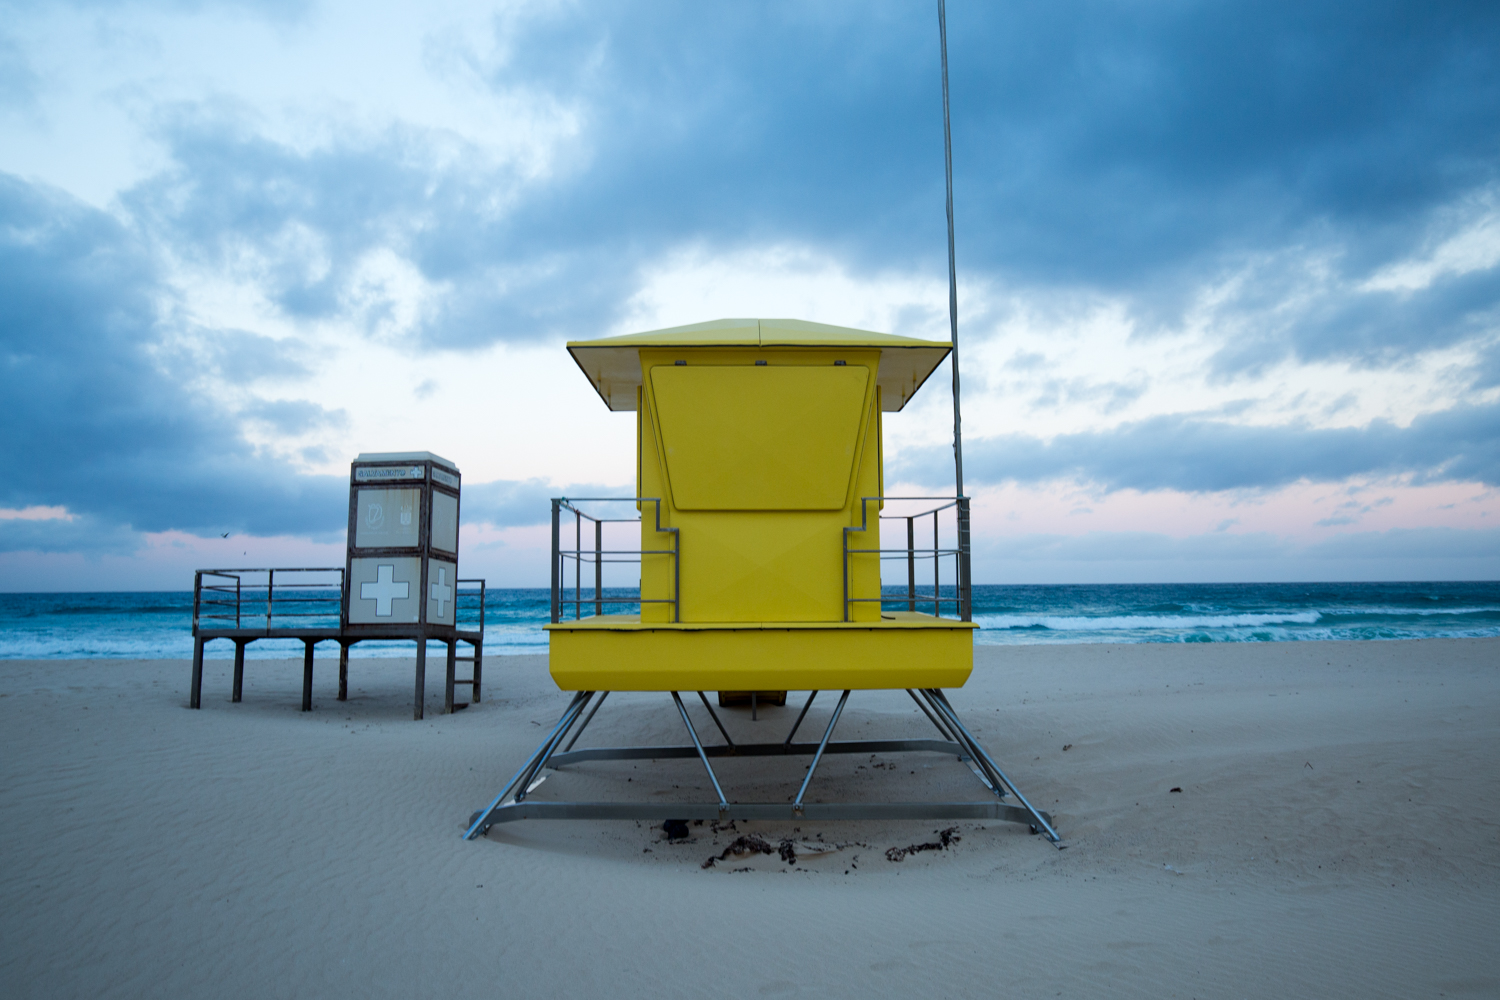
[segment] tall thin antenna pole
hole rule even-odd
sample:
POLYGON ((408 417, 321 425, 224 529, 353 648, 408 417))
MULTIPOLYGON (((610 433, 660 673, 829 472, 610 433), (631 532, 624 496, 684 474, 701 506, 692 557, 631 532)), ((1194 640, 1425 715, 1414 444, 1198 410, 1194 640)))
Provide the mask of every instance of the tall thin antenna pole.
POLYGON ((954 431, 953 440, 957 496, 964 496, 964 485, 961 428, 959 348, 954 227, 952 155, 946 34, 945 0, 938 0, 942 74, 942 85, 948 238, 950 332, 952 345, 951 356, 954 431))
POLYGON ((950 120, 945 0, 938 0, 938 7, 941 53, 947 219, 948 229, 949 297, 953 409, 953 441, 956 489, 957 550, 956 585, 960 618, 964 621, 972 621, 971 548, 969 506, 964 491, 961 426, 960 379, 954 223, 951 127, 950 120))

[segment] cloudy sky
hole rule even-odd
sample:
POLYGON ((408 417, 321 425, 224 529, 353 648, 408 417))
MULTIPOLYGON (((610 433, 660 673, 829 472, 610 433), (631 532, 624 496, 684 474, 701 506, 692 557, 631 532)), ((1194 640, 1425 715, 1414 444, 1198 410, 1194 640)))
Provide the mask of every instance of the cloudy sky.
MULTIPOLYGON (((454 459, 465 473, 464 573, 511 585, 544 584, 546 497, 579 489, 633 491, 633 417, 605 411, 563 351, 562 341, 732 316, 785 316, 933 338, 947 337, 940 83, 934 2, 704 3, 53 2, 0 3, 0 449, 0 590, 185 589, 196 566, 341 564, 348 461, 361 450, 427 449, 454 459)), ((975 499, 976 582, 1500 578, 1500 6, 1476 3, 949 2, 949 22, 967 486, 975 499)), ((953 489, 946 371, 887 426, 888 485, 938 495, 953 489)))

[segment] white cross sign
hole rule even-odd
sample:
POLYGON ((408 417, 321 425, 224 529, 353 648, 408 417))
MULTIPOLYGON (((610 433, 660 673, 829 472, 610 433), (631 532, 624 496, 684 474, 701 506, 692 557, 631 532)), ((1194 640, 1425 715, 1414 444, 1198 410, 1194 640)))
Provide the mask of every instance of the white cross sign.
POLYGON ((430 598, 438 602, 438 618, 443 618, 447 616, 445 608, 446 603, 452 600, 453 594, 453 588, 445 583, 446 569, 442 567, 437 567, 437 581, 430 583, 430 598))
POLYGON ((376 616, 381 617, 393 616, 392 599, 406 599, 409 595, 409 582, 394 582, 394 565, 378 565, 377 580, 373 582, 365 582, 361 584, 360 598, 366 600, 373 600, 377 601, 376 616))

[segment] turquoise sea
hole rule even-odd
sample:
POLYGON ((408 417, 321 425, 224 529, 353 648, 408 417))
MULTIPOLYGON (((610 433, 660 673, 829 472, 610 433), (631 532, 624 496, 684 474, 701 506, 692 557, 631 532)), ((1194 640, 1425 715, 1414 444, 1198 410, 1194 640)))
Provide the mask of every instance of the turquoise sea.
MULTIPOLYGON (((975 640, 983 644, 1126 642, 1257 642, 1311 640, 1392 640, 1435 637, 1500 636, 1500 583, 1338 583, 1087 585, 975 585, 974 618, 982 627, 975 640)), ((191 654, 192 592, 0 594, 0 658, 188 658, 191 654)), ((546 652, 547 589, 489 589, 485 605, 487 653, 546 652)), ((247 655, 264 658, 301 655, 301 644, 291 640, 264 640, 249 645, 247 655)), ((410 656, 410 643, 365 643, 351 650, 354 656, 410 656)), ((461 622, 478 618, 477 597, 460 606, 461 622)), ((233 646, 224 640, 208 648, 209 657, 229 657, 233 646)), ((606 590, 606 595, 628 597, 631 592, 606 590)), ((611 610, 634 611, 628 604, 611 610)))

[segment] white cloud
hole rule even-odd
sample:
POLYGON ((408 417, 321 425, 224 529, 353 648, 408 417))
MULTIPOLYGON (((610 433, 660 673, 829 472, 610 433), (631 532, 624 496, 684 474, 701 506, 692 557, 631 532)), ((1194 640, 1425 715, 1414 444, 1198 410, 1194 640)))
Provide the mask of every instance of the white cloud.
POLYGON ((1394 291, 1411 292, 1429 287, 1438 279, 1450 275, 1457 276, 1492 268, 1500 262, 1500 194, 1490 189, 1441 214, 1426 245, 1412 256, 1382 268, 1359 287, 1364 291, 1394 291))
POLYGON ((57 506, 34 506, 22 508, 0 508, 0 520, 43 521, 75 521, 78 516, 68 511, 67 507, 57 506))

